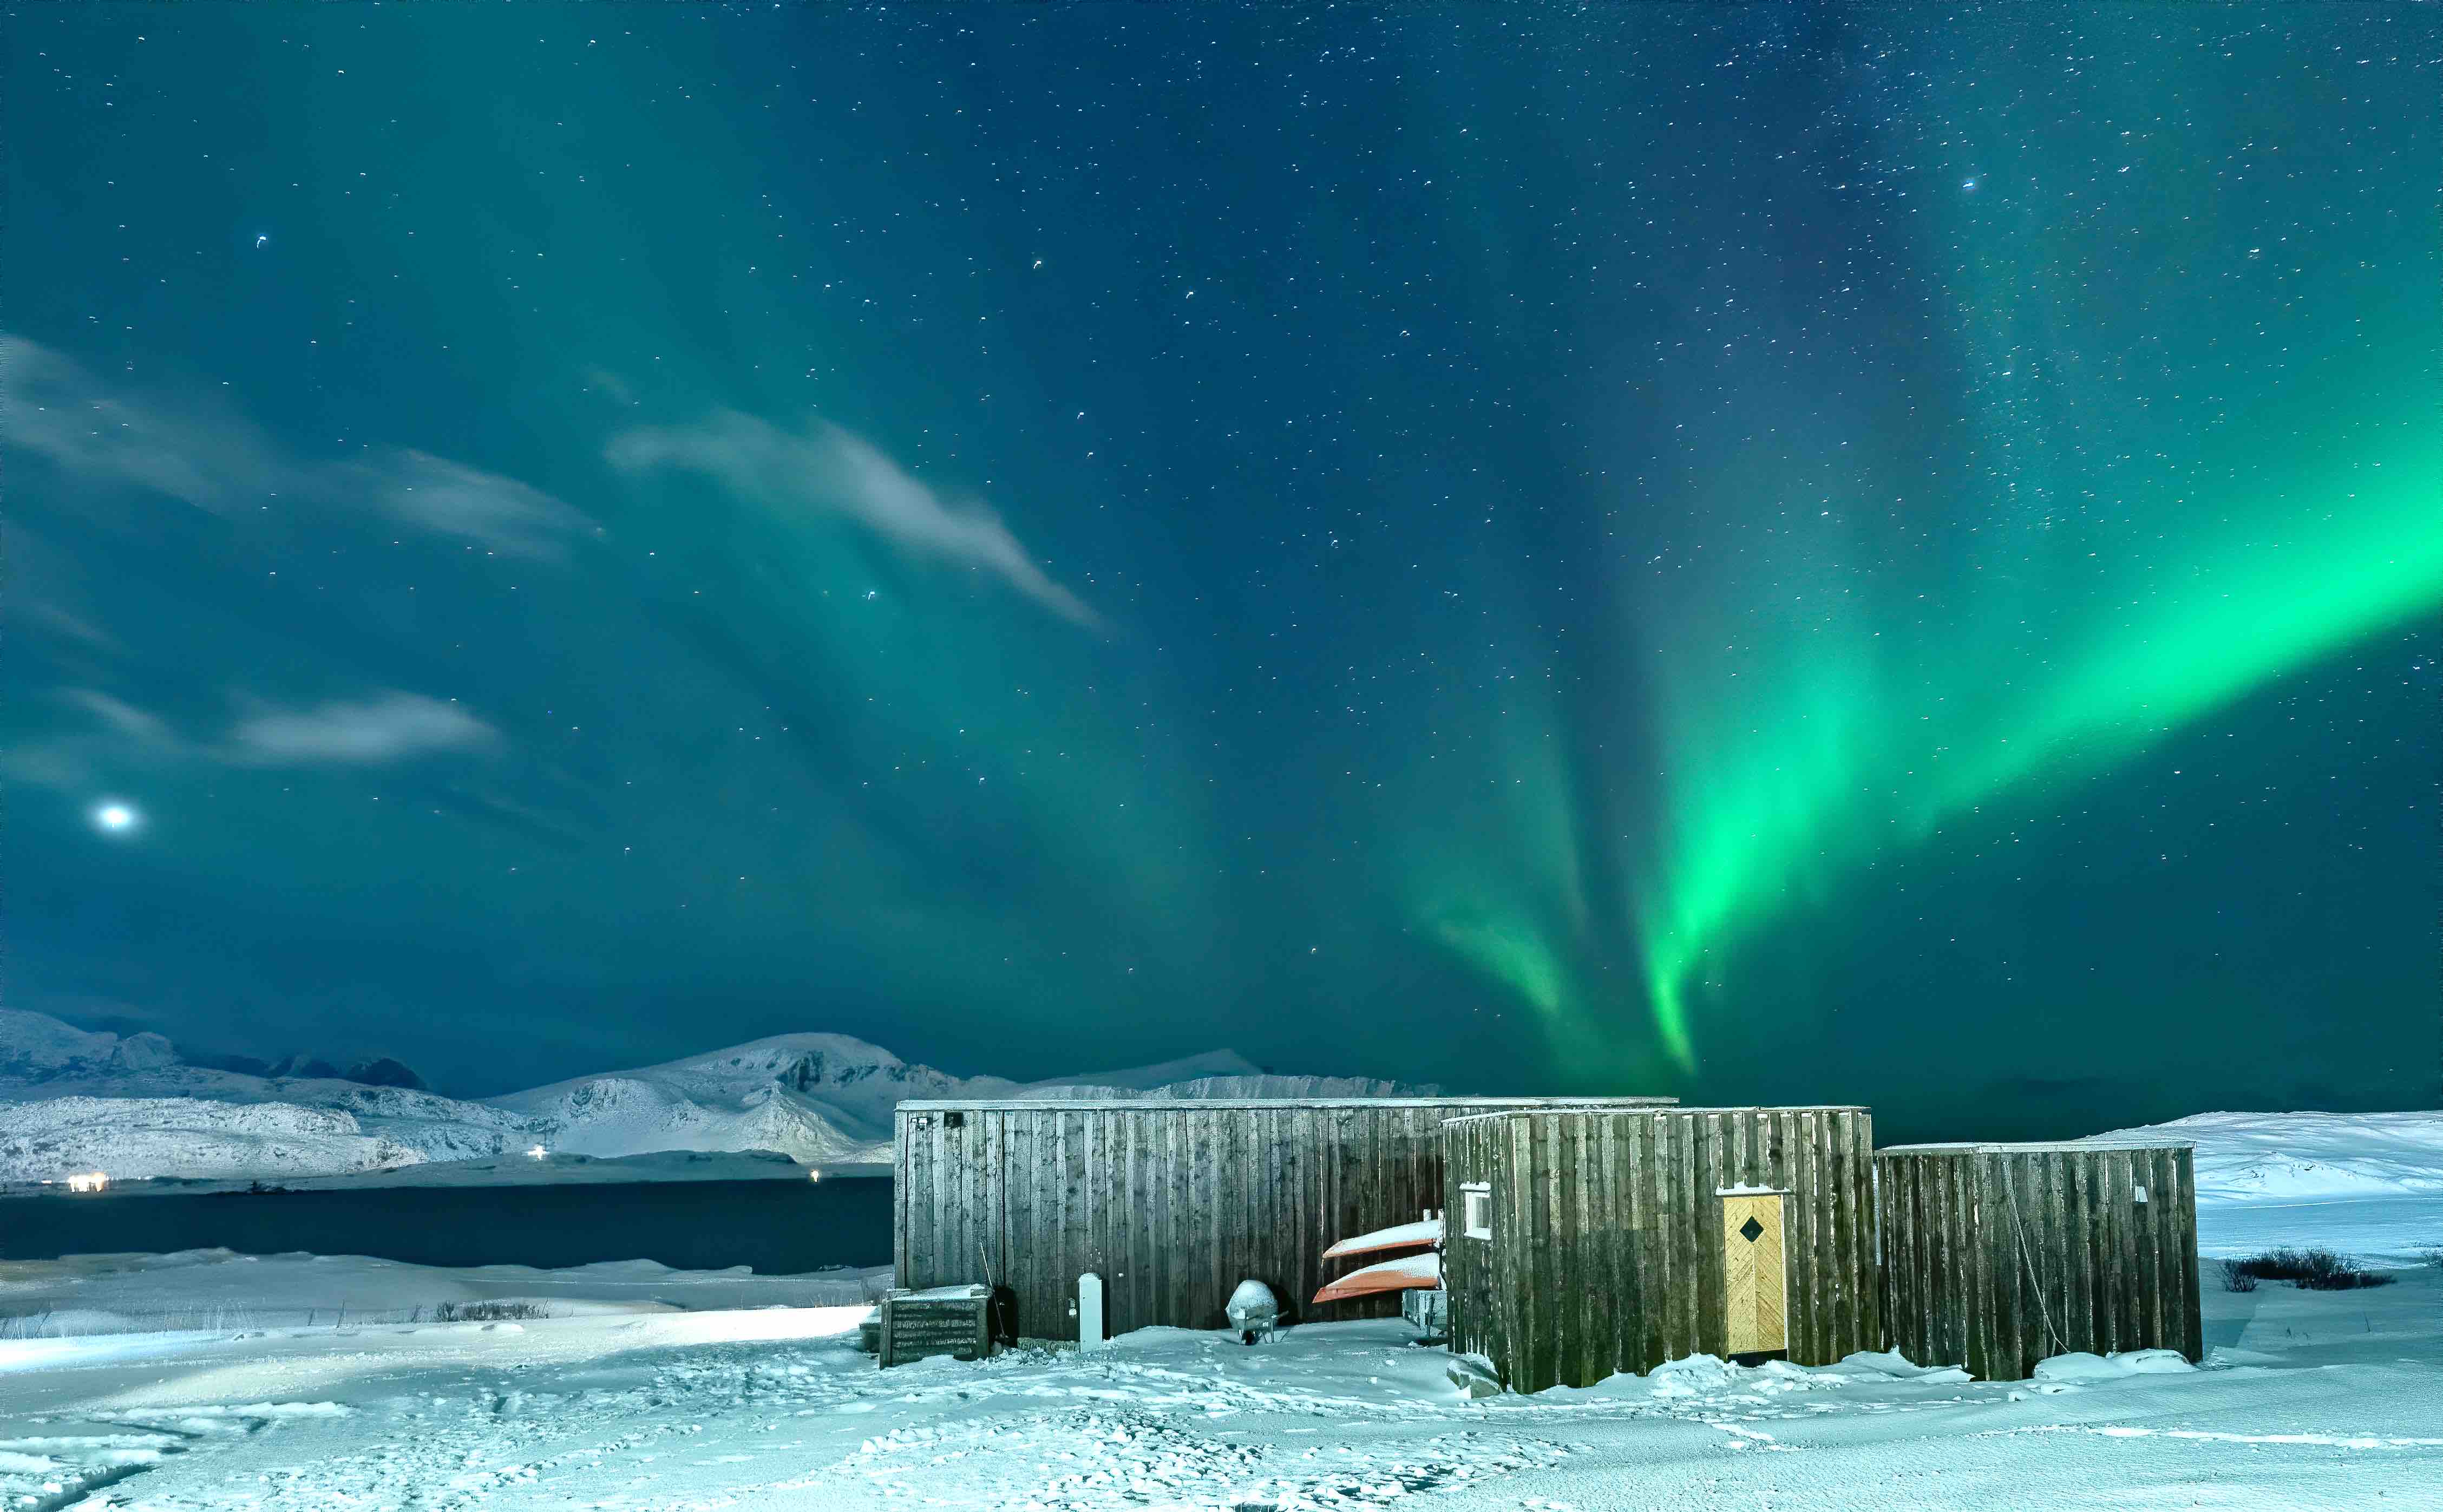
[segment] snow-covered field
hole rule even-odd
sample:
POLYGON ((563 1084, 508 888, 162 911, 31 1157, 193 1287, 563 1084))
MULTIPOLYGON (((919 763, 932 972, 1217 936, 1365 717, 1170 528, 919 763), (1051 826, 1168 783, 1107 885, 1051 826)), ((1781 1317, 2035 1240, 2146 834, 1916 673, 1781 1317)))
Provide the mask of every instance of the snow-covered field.
MULTIPOLYGON (((548 1270, 510 1264, 454 1268, 418 1265, 358 1256, 242 1255, 216 1248, 162 1255, 86 1255, 55 1261, 0 1263, 0 1341, 53 1340, 135 1333, 268 1331, 424 1321, 447 1303, 527 1302, 556 1317, 847 1305, 872 1301, 889 1283, 889 1267, 835 1270, 803 1276, 760 1276, 743 1266, 722 1271, 682 1271, 644 1260, 548 1270)), ((42 1351, 0 1351, 0 1370, 21 1369, 42 1351)))
MULTIPOLYGON (((1974 1383, 1938 1362, 1862 1355, 1831 1369, 1736 1368, 1700 1358, 1590 1390, 1466 1400, 1399 1322, 1312 1325, 1253 1349, 1220 1335, 1145 1330, 1096 1355, 1028 1354, 881 1371, 853 1345, 871 1275, 786 1278, 689 1274, 636 1265, 456 1271, 308 1257, 122 1256, 0 1267, 0 1310, 126 1329, 209 1320, 189 1330, 0 1338, 0 1508, 1294 1508, 1377 1506, 1416 1498, 1443 1508, 2443 1507, 2443 1267, 2416 1262, 2415 1233, 2443 1243, 2443 1213, 2418 1170, 2397 1170, 2385 1189, 2329 1199, 2289 1186, 2273 1202, 2211 1197, 2199 1210, 2208 1253, 2245 1249, 2268 1229, 2393 1263, 2396 1284, 2344 1293, 2206 1288, 2208 1362, 2066 1356, 2030 1383, 1974 1383), (531 1301, 556 1316, 488 1323, 431 1321, 442 1301, 531 1301)), ((2372 1144, 2321 1123, 2323 1159, 2368 1157, 2372 1144)))
POLYGON ((1994 1508, 2435 1506, 2443 1479, 2443 1274, 2428 1269, 2369 1293, 2212 1292, 2207 1369, 2066 1358, 2035 1382, 1990 1385, 1874 1355, 1820 1371, 1690 1361, 1593 1389, 1466 1401, 1444 1377, 1442 1352, 1414 1346, 1396 1321, 1309 1326, 1253 1349, 1218 1335, 1145 1330, 1094 1355, 1026 1354, 968 1365, 940 1359, 884 1373, 853 1346, 859 1306, 621 1313, 497 1323, 392 1323, 0 1343, 0 1496, 18 1508, 691 1508, 1352 1507, 1422 1498, 1449 1509, 1698 1506, 1994 1508))

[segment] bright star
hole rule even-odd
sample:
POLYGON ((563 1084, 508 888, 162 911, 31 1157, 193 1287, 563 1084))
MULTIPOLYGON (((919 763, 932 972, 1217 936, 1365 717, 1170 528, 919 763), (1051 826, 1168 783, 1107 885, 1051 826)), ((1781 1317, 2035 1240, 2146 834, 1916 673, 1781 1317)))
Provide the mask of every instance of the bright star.
POLYGON ((108 834, 122 834, 130 831, 139 823, 139 815, 130 804, 117 801, 106 801, 92 811, 92 819, 98 827, 108 834))
POLYGON ((1974 176, 1964 179, 1961 186, 1964 191, 1974 192, 1977 186, 1977 179, 1974 176))

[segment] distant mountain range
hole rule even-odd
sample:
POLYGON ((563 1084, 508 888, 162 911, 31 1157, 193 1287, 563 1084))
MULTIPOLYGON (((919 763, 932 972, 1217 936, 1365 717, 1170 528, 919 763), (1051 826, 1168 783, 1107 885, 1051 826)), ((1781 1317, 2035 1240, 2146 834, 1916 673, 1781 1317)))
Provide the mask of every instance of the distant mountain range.
POLYGON ((424 1089, 413 1071, 392 1060, 370 1060, 339 1077, 331 1060, 308 1056, 257 1063, 228 1056, 195 1064, 160 1034, 86 1031, 40 1014, 0 1008, 0 1181, 56 1179, 72 1172, 234 1179, 349 1173, 439 1161, 480 1160, 538 1146, 558 1153, 617 1157, 661 1152, 775 1152, 805 1164, 889 1160, 892 1106, 902 1098, 976 1097, 1375 1097, 1433 1092, 1368 1079, 1271 1075, 1228 1050, 1142 1067, 1025 1084, 994 1077, 956 1078, 848 1036, 816 1033, 779 1036, 649 1067, 589 1076, 489 1099, 456 1099, 424 1089))

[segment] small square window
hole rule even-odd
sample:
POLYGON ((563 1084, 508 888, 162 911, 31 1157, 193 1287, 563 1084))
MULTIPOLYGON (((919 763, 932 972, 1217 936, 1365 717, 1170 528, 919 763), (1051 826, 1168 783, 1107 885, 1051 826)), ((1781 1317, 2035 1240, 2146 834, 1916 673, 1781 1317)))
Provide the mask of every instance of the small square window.
POLYGON ((1489 1241, 1492 1237, 1490 1184, 1463 1184, 1461 1189, 1463 1201, 1463 1231, 1466 1237, 1489 1241))
POLYGON ((2142 1185, 2136 1185, 2134 1190, 2134 1201, 2139 1204, 2145 1204, 2149 1200, 2146 1187, 2142 1185))

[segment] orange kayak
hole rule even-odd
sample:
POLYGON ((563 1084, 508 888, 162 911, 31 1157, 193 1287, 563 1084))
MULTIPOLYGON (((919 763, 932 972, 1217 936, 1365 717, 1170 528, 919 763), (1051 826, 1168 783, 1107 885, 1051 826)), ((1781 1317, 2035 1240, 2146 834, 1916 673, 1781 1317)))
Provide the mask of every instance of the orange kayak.
POLYGON ((1430 1252, 1370 1264, 1329 1282, 1315 1293, 1312 1300, 1317 1304, 1383 1293, 1440 1286, 1442 1278, 1440 1254, 1430 1252))

